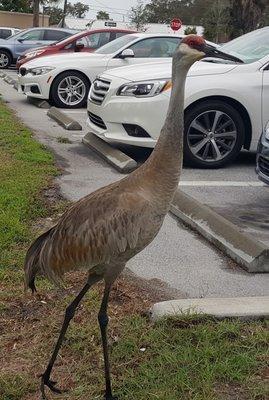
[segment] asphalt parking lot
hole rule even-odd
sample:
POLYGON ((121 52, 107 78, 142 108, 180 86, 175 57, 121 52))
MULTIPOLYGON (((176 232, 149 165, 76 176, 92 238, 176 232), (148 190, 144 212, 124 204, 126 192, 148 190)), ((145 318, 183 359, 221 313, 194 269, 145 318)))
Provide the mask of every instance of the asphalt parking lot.
MULTIPOLYGON (((154 242, 146 249, 129 262, 128 266, 136 274, 147 279, 154 279, 157 285, 161 285, 183 297, 199 297, 256 296, 269 295, 269 274, 249 274, 237 266, 197 234, 183 226, 170 214, 166 219, 162 230, 154 242)), ((0 79, 0 92, 3 98, 17 114, 36 134, 39 140, 50 147, 55 154, 58 164, 64 172, 57 180, 64 196, 73 201, 96 189, 122 177, 115 169, 106 163, 80 142, 87 131, 85 109, 64 111, 82 124, 82 131, 66 131, 47 116, 47 110, 39 109, 28 103, 26 98, 0 79), (62 138, 68 138, 70 143, 63 143, 62 138)), ((244 231, 269 245, 269 207, 268 202, 269 188, 257 180, 255 172, 255 153, 242 152, 238 160, 232 165, 224 169, 216 170, 202 170, 183 168, 181 186, 185 192, 218 211, 223 216, 239 226, 244 231)), ((141 164, 151 152, 144 149, 126 148, 124 150, 141 164)), ((8 70, 7 74, 16 79, 16 70, 8 70)))

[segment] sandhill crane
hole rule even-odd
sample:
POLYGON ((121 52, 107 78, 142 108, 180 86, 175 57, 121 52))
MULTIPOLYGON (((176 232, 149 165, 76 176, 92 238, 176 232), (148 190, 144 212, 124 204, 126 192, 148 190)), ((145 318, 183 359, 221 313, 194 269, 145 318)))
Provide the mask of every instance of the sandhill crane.
POLYGON ((65 272, 78 269, 85 269, 89 272, 87 282, 77 296, 67 308, 59 337, 47 367, 41 378, 41 388, 42 398, 46 399, 45 386, 57 393, 61 392, 50 378, 52 369, 69 324, 79 303, 92 285, 103 279, 105 283, 104 293, 98 317, 101 332, 105 370, 105 400, 116 400, 112 394, 107 341, 107 326, 108 322, 107 309, 111 286, 125 266, 127 261, 147 246, 157 234, 169 209, 174 193, 178 186, 182 161, 184 88, 187 72, 193 63, 208 55, 223 58, 236 59, 222 53, 207 45, 203 38, 193 35, 185 37, 173 56, 172 71, 172 91, 167 116, 157 144, 151 155, 143 165, 125 178, 100 189, 76 202, 60 219, 56 225, 36 239, 27 252, 25 263, 25 285, 35 291, 35 277, 38 273, 44 275, 53 282, 59 284, 65 272))

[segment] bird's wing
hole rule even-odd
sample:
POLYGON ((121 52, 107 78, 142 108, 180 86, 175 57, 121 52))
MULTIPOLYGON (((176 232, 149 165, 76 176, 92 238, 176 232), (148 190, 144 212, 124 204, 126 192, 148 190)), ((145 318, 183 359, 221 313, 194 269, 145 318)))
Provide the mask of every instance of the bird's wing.
POLYGON ((56 274, 61 275, 65 272, 72 269, 76 266, 93 266, 108 263, 127 250, 131 250, 136 248, 138 242, 141 229, 147 221, 144 220, 145 212, 150 211, 150 203, 144 198, 138 194, 130 193, 116 193, 105 191, 98 191, 92 196, 88 196, 75 204, 63 217, 55 228, 50 241, 50 249, 47 249, 46 254, 50 254, 50 264, 56 274))

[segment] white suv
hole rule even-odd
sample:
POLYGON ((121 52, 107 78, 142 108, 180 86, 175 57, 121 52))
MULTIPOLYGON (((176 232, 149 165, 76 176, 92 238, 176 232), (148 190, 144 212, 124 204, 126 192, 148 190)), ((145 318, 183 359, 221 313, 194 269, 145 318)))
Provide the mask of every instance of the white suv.
MULTIPOLYGON (((243 60, 245 64, 238 64, 218 59, 206 59, 195 64, 191 69, 187 78, 185 94, 185 137, 184 152, 185 160, 195 166, 202 167, 220 167, 235 159, 242 147, 256 150, 259 137, 263 127, 269 118, 269 28, 267 27, 244 35, 222 46, 222 50, 243 60)), ((88 122, 91 132, 107 141, 124 143, 139 146, 154 147, 166 115, 171 91, 171 61, 161 63, 115 69, 104 73, 93 83, 88 100, 88 122)))

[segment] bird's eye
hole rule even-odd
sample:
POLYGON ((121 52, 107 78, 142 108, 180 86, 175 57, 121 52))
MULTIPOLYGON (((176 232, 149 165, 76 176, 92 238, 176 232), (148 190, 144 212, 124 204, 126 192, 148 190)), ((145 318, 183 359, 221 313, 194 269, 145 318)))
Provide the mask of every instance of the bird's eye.
POLYGON ((195 42, 191 40, 189 43, 190 48, 191 47, 194 47, 195 46, 195 42))

